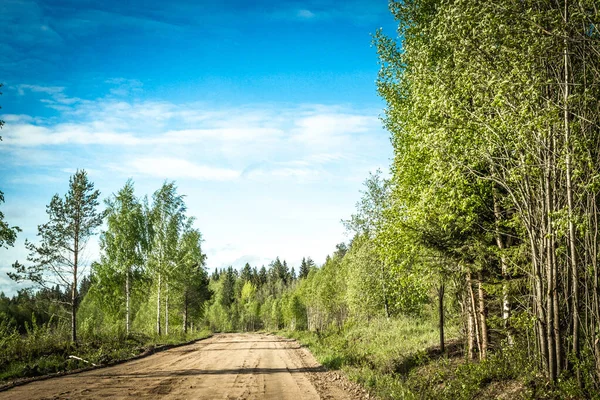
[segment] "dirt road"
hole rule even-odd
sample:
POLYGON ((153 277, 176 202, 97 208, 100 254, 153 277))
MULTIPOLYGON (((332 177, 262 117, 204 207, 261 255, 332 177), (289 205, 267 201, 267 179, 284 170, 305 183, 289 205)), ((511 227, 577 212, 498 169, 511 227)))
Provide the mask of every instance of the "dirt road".
POLYGON ((197 343, 164 351, 147 357, 115 366, 26 384, 0 393, 0 399, 227 399, 290 399, 294 400, 315 399, 359 399, 366 395, 356 387, 335 373, 324 371, 309 352, 295 341, 270 335, 256 334, 220 334, 197 343))

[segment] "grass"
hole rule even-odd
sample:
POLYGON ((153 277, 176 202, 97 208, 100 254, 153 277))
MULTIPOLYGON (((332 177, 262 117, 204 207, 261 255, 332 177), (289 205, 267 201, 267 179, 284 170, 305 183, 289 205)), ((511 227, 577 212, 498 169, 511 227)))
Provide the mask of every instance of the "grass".
MULTIPOLYGON (((332 330, 319 334, 312 332, 280 332, 285 336, 296 339, 310 348, 319 362, 330 369, 341 369, 352 380, 360 384, 372 394, 382 399, 460 399, 491 398, 522 399, 531 398, 565 398, 565 392, 542 387, 542 378, 536 375, 531 362, 526 353, 516 346, 508 349, 499 349, 483 362, 467 362, 464 356, 462 343, 457 339, 446 340, 446 353, 440 353, 437 326, 432 322, 407 318, 381 319, 347 324, 342 330, 332 330)), ((456 327, 446 327, 446 335, 450 338, 457 338, 459 333, 456 327)), ((580 398, 575 395, 567 398, 580 398)))
MULTIPOLYGON (((320 363, 330 369, 342 369, 350 379, 360 384, 372 393, 382 398, 413 398, 411 389, 404 381, 402 377, 418 366, 424 364, 430 357, 429 349, 439 344, 439 333, 436 325, 427 321, 404 318, 386 320, 382 318, 364 322, 350 322, 341 331, 333 330, 318 334, 311 332, 281 332, 285 336, 296 339, 308 346, 320 363)), ((455 328, 449 327, 445 329, 448 336, 455 336, 459 333, 455 328)))
MULTIPOLYGON (((588 374, 583 374, 583 387, 578 386, 574 377, 567 372, 560 377, 556 385, 550 385, 546 379, 538 373, 525 345, 516 345, 508 347, 497 346, 485 361, 466 361, 462 341, 455 339, 446 340, 446 352, 442 354, 439 348, 438 327, 426 320, 400 318, 391 320, 381 319, 346 324, 342 330, 335 329, 320 333, 301 331, 284 331, 279 334, 296 339, 310 349, 320 363, 330 369, 340 369, 352 380, 360 384, 372 394, 381 399, 570 399, 600 399, 600 393, 595 389, 590 374, 594 372, 595 365, 584 366, 588 374)), ((447 338, 459 338, 458 328, 446 327, 447 338)), ((590 354, 582 359, 593 360, 590 354)))
POLYGON ((82 335, 79 342, 75 344, 70 341, 68 327, 57 325, 29 325, 27 334, 21 335, 9 326, 0 322, 0 383, 22 378, 39 376, 82 368, 91 366, 91 364, 104 365, 128 359, 166 345, 175 345, 207 337, 211 334, 206 330, 192 333, 164 336, 151 336, 136 334, 126 337, 120 334, 96 333, 92 336, 82 335), (81 358, 87 362, 71 358, 71 355, 81 358))

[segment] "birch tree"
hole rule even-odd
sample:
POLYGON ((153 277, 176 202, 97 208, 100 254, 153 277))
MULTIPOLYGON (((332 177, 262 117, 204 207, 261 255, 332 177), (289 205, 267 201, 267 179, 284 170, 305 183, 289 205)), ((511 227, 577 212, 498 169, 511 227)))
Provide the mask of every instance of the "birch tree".
POLYGON ((152 241, 149 262, 156 286, 156 331, 157 335, 162 335, 161 312, 161 294, 164 286, 165 304, 165 333, 168 334, 169 300, 169 272, 173 269, 177 255, 179 236, 184 224, 186 207, 182 196, 177 194, 177 188, 174 182, 165 182, 162 187, 153 194, 153 202, 150 214, 152 229, 152 241))
POLYGON ((105 201, 107 208, 107 230, 101 236, 102 263, 108 266, 114 275, 124 275, 125 311, 125 322, 126 332, 129 336, 131 321, 131 310, 130 303, 133 275, 134 269, 142 269, 144 262, 144 256, 148 243, 146 234, 144 213, 141 204, 135 196, 133 180, 128 180, 123 188, 105 201))

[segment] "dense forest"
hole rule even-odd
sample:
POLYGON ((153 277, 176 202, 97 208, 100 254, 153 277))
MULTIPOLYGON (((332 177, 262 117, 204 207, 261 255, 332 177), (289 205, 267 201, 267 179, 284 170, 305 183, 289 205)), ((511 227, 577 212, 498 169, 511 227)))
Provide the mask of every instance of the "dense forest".
MULTIPOLYGON (((333 337, 343 340, 339 352, 369 338, 355 336, 358 328, 396 329, 393 321, 414 327, 426 326, 436 330, 435 354, 452 354, 447 345, 457 346, 464 365, 480 365, 489 372, 469 369, 470 377, 481 374, 476 383, 463 376, 462 388, 431 386, 432 393, 406 379, 404 362, 382 370, 389 378, 355 378, 385 397, 409 397, 407 392, 470 398, 491 380, 531 379, 523 384, 531 397, 597 397, 600 386, 599 190, 600 178, 600 10, 596 0, 536 0, 488 2, 469 0, 392 0, 389 7, 399 25, 397 38, 377 32, 372 39, 381 63, 376 89, 387 104, 381 120, 391 136, 394 156, 389 173, 375 172, 368 177, 355 213, 342 222, 349 234, 349 243, 340 243, 320 267, 308 257, 293 266, 277 258, 269 265, 206 271, 201 236, 173 182, 167 182, 149 198, 136 197, 132 180, 105 201, 105 211, 99 211, 99 195, 83 170, 74 174, 66 197, 55 196, 48 206, 49 221, 39 227, 38 243, 28 242, 29 261, 16 264, 12 278, 33 281, 41 287, 37 292, 22 291, 12 299, 0 296, 1 334, 30 332, 32 324, 46 324, 64 332, 68 318, 72 342, 82 335, 164 335, 206 329, 213 331, 310 331, 312 336, 297 336, 321 346, 333 337), (81 281, 77 257, 80 246, 100 228, 101 257, 81 281), (400 387, 395 393, 379 389, 390 384, 389 376, 400 387)), ((346 354, 346 358, 329 365, 382 369, 366 354, 346 354)), ((1 214, 0 246, 12 246, 19 229, 8 225, 1 214)), ((462 368, 439 364, 440 369, 462 368)))

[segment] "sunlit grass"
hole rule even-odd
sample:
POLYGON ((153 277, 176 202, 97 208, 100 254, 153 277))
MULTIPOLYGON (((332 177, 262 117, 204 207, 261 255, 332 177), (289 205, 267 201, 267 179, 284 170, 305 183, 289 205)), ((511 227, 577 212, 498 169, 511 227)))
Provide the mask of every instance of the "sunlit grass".
MULTIPOLYGON (((333 329, 325 332, 280 332, 280 334, 296 339, 308 347, 320 363, 330 369, 340 369, 352 380, 360 384, 380 399, 469 399, 479 398, 526 399, 544 398, 548 399, 587 398, 584 391, 574 385, 573 377, 563 376, 556 388, 549 387, 544 379, 535 372, 535 365, 528 355, 526 346, 499 347, 484 361, 467 361, 461 351, 461 345, 457 340, 460 331, 454 326, 446 326, 446 344, 451 343, 455 353, 451 356, 434 351, 439 344, 438 329, 432 318, 413 319, 409 318, 377 319, 369 321, 358 321, 347 323, 342 330, 333 329)), ((599 394, 591 398, 600 398, 599 394)))
MULTIPOLYGON (((412 398, 413 392, 404 384, 401 373, 425 362, 427 349, 439 344, 439 332, 436 324, 427 319, 414 319, 406 317, 389 319, 381 318, 366 321, 348 322, 342 330, 332 330, 319 334, 312 332, 282 332, 286 336, 294 338, 307 345, 320 363, 330 369, 341 369, 353 380, 359 383, 372 392, 383 398, 412 398)), ((453 338, 458 335, 458 329, 446 326, 446 337, 453 338)))

